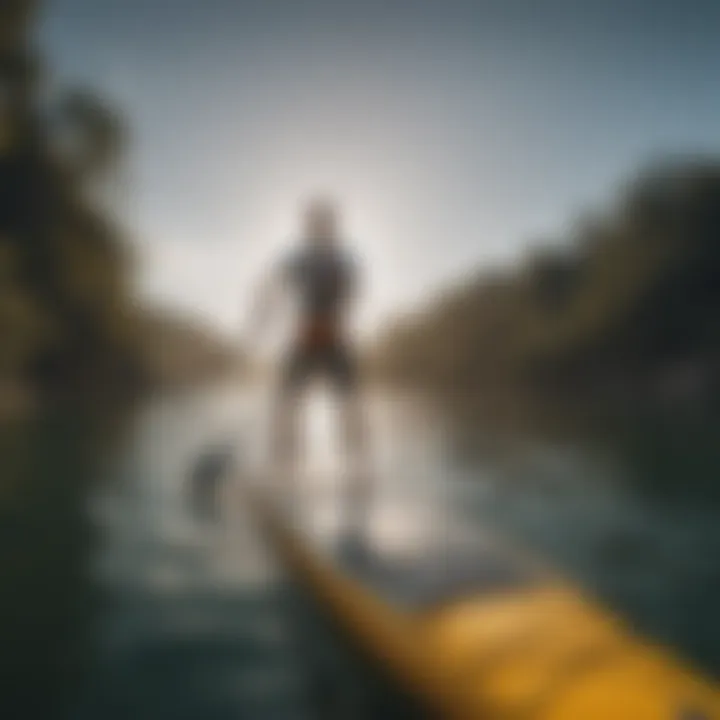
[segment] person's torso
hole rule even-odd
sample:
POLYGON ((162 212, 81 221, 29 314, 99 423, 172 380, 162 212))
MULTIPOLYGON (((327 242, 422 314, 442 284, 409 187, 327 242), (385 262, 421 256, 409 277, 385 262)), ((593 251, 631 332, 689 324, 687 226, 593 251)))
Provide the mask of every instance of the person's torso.
POLYGON ((306 247, 295 253, 288 263, 289 278, 299 314, 299 340, 305 344, 316 345, 327 344, 338 341, 342 334, 342 307, 350 291, 353 273, 351 260, 348 255, 341 247, 306 247))

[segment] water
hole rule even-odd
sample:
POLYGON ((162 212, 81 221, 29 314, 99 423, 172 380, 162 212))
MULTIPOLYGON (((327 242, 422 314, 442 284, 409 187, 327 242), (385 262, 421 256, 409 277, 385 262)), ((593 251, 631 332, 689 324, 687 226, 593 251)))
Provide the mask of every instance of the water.
MULTIPOLYGON (((213 442, 233 443, 244 473, 251 474, 264 463, 268 402, 262 391, 233 387, 153 401, 141 412, 122 441, 102 458, 102 472, 71 493, 79 468, 59 456, 67 484, 47 483, 57 473, 46 471, 20 514, 28 527, 7 537, 20 546, 56 527, 48 542, 33 541, 25 558, 7 559, 2 595, 3 627, 14 628, 5 646, 18 648, 29 680, 15 702, 23 717, 48 717, 47 703, 70 708, 73 720, 108 718, 214 720, 315 718, 310 682, 287 623, 287 591, 280 570, 260 541, 240 496, 230 483, 226 488, 219 523, 196 517, 188 503, 188 473, 199 453, 213 442), (33 702, 30 689, 54 688, 44 707, 33 702), (14 612, 22 623, 10 622, 14 612)), ((375 551, 392 567, 430 556, 452 563, 462 547, 476 543, 489 531, 530 549, 626 617, 639 631, 668 644, 712 674, 720 675, 720 625, 713 616, 720 603, 720 577, 716 560, 720 546, 717 512, 706 506, 654 504, 631 493, 618 459, 574 447, 556 447, 519 441, 501 449, 474 443, 483 449, 470 455, 459 451, 452 420, 413 396, 373 395, 370 405, 378 483, 369 539, 375 551)), ((308 408, 306 469, 298 484, 296 504, 309 537, 322 548, 331 547, 342 523, 342 485, 333 440, 333 409, 321 397, 308 408)), ((34 441, 69 448, 56 424, 34 441)))

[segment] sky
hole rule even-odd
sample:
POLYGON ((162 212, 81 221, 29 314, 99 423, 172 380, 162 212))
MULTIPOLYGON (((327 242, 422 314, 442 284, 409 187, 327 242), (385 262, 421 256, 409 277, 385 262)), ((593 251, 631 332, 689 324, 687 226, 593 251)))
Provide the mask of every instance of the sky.
POLYGON ((252 287, 295 239, 302 200, 317 193, 332 194, 343 208, 347 238, 363 261, 367 297, 359 323, 367 332, 470 271, 512 262, 537 244, 560 240, 578 217, 607 203, 622 182, 659 154, 715 153, 720 147, 720 3, 715 0, 334 0, 47 0, 38 38, 49 69, 49 87, 83 87, 95 90, 122 111, 132 132, 121 209, 138 251, 137 293, 156 302, 190 311, 229 332, 241 332, 252 287))

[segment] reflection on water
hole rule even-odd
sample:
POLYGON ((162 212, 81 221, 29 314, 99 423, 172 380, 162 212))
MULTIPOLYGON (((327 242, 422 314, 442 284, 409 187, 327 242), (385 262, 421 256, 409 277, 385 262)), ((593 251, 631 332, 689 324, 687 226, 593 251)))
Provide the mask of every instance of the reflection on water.
MULTIPOLYGON (((58 708, 68 706, 77 720, 108 718, 313 718, 310 686, 288 630, 283 582, 231 485, 226 486, 220 524, 210 524, 194 515, 188 503, 188 473, 198 453, 212 443, 233 438, 240 463, 249 472, 262 465, 268 404, 261 391, 227 390, 153 401, 96 482, 90 483, 95 468, 82 427, 49 419, 4 438, 3 459, 7 479, 3 485, 2 633, 4 641, 3 676, 15 693, 3 695, 28 717, 61 717, 58 708)), ((528 443, 468 457, 457 451, 453 426, 414 397, 374 397, 371 408, 377 482, 376 504, 371 523, 371 543, 391 566, 432 554, 449 562, 490 527, 531 548, 630 618, 643 632, 668 642, 715 674, 720 673, 720 629, 713 616, 720 601, 720 575, 714 559, 720 549, 720 533, 712 508, 654 505, 630 493, 616 462, 575 448, 549 448, 528 443)), ((320 399, 310 407, 307 426, 308 451, 297 506, 315 540, 324 543, 335 537, 341 517, 342 482, 332 443, 332 407, 320 399)))
POLYGON ((493 465, 482 498, 471 487, 465 500, 474 505, 474 517, 502 530, 559 567, 589 592, 604 599, 607 604, 624 614, 641 633, 668 643, 715 675, 720 674, 720 624, 716 619, 716 609, 720 604, 720 568, 717 562, 720 545, 717 505, 699 506, 693 502, 656 503, 629 490, 617 468, 610 468, 597 457, 586 458, 569 450, 528 453, 510 464, 493 465))

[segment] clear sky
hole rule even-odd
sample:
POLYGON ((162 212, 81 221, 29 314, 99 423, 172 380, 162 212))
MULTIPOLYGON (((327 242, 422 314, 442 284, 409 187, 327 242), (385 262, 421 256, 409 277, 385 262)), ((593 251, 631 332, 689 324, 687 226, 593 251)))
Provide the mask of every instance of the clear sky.
POLYGON ((124 111, 133 132, 130 160, 130 222, 140 249, 139 291, 163 302, 191 309, 227 329, 240 327, 249 286, 277 250, 291 243, 300 200, 320 190, 335 194, 346 209, 348 234, 366 261, 369 298, 362 321, 368 327, 470 269, 513 259, 533 242, 559 236, 578 213, 606 202, 620 181, 658 153, 715 152, 720 147, 720 2, 713 0, 383 0, 48 0, 40 40, 55 80, 95 88, 124 111))

